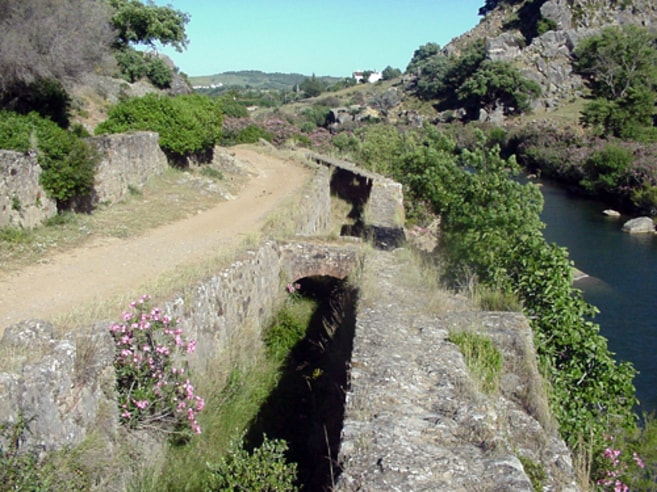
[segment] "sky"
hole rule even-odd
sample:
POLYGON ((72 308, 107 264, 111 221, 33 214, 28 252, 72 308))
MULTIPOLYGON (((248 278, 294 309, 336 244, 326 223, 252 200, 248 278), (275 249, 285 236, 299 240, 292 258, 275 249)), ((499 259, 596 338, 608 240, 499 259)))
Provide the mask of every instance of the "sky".
POLYGON ((404 70, 416 49, 427 42, 434 42, 443 47, 453 38, 469 30, 479 22, 478 9, 485 4, 483 0, 188 0, 155 0, 156 5, 166 5, 192 15, 186 29, 190 42, 183 54, 167 47, 160 50, 171 57, 180 70, 191 76, 209 75, 235 70, 259 70, 265 72, 298 73, 308 75, 346 77, 359 70, 382 70, 388 66, 404 70))

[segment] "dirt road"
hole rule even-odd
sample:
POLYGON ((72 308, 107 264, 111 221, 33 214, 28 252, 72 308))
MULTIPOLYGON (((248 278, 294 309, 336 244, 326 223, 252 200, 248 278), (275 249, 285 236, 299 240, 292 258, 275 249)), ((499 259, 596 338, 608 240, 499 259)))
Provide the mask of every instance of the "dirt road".
POLYGON ((251 165, 258 172, 233 200, 223 202, 190 218, 151 230, 139 237, 127 239, 105 239, 53 257, 45 264, 34 265, 5 277, 0 276, 0 336, 7 326, 22 320, 35 318, 48 320, 69 313, 72 309, 106 300, 153 281, 180 266, 211 257, 238 244, 244 236, 259 231, 268 215, 301 186, 310 173, 301 165, 246 148, 234 148, 236 158, 251 165))

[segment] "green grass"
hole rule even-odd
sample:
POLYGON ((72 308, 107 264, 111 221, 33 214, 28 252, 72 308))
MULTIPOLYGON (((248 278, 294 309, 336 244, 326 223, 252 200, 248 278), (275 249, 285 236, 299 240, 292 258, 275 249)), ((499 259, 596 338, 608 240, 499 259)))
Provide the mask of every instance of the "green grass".
POLYGON ((490 339, 482 335, 473 332, 463 331, 464 332, 451 333, 448 338, 449 341, 456 344, 460 349, 465 359, 466 364, 471 375, 478 386, 484 393, 489 394, 496 392, 499 387, 499 380, 502 372, 503 360, 503 356, 490 339))

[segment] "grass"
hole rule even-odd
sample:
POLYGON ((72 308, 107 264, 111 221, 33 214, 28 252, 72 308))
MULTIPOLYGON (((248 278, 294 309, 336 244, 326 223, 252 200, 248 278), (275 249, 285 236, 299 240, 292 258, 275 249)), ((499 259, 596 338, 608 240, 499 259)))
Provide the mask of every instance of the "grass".
POLYGON ((499 388, 499 381, 502 373, 503 361, 502 353, 495 347, 491 339, 485 336, 469 331, 464 331, 450 334, 447 340, 456 344, 460 349, 465 359, 466 364, 470 373, 479 389, 487 394, 492 394, 497 392, 499 388))

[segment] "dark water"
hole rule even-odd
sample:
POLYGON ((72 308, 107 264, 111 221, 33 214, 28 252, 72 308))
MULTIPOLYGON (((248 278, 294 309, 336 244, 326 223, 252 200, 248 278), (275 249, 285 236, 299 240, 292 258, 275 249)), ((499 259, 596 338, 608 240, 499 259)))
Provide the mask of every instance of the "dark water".
POLYGON ((604 204, 572 196, 564 190, 545 182, 542 188, 545 204, 542 220, 547 224, 544 234, 547 240, 566 247, 576 267, 592 277, 575 283, 576 287, 583 290, 585 299, 601 311, 594 320, 600 325, 602 335, 609 339, 609 349, 615 353, 617 361, 630 361, 639 372, 634 381, 640 403, 640 412, 657 410, 657 275, 657 236, 647 235, 629 235, 621 231, 622 224, 633 217, 614 219, 603 216, 604 204))

